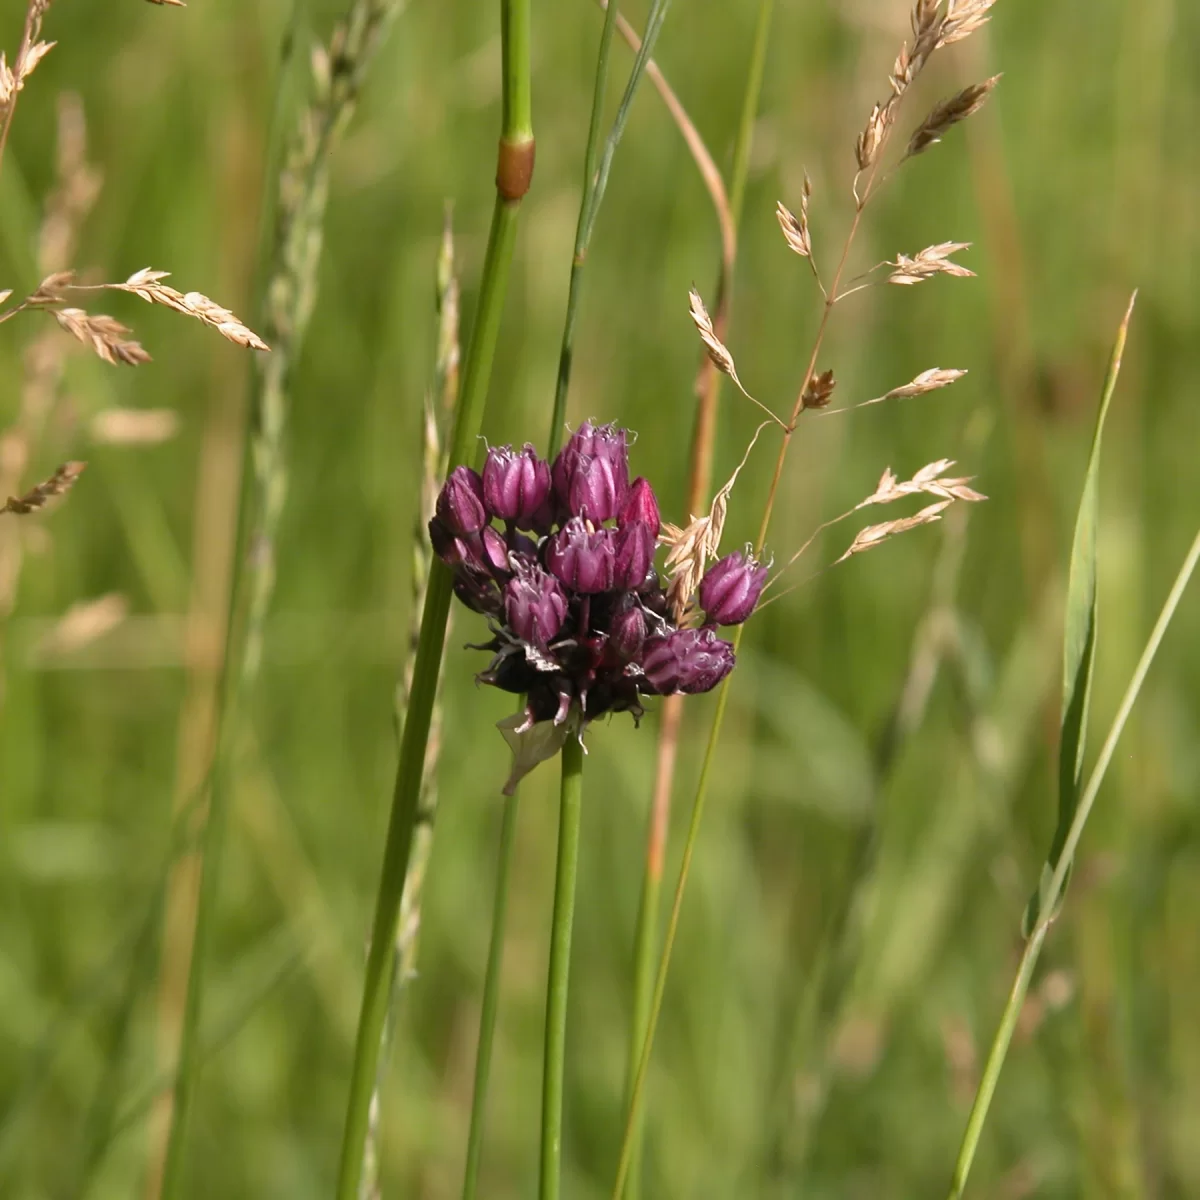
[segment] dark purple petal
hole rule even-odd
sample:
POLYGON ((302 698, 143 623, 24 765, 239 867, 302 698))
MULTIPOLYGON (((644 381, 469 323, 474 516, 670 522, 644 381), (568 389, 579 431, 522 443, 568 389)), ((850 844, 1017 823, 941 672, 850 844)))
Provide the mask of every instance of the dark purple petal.
POLYGON ((611 532, 603 529, 590 530, 587 524, 580 518, 569 519, 561 530, 550 538, 545 551, 546 566, 568 589, 585 594, 593 594, 611 590, 613 586, 614 556, 611 532))
POLYGON ((758 602, 767 579, 768 568, 760 564, 748 553, 735 552, 724 557, 711 567, 702 579, 699 589, 700 605, 709 622, 726 626, 740 624, 750 616, 758 602))
POLYGON ((655 494, 651 486, 644 477, 638 477, 631 485, 625 502, 617 516, 618 526, 622 528, 633 522, 640 522, 650 527, 653 538, 657 538, 661 528, 659 508, 655 494))
POLYGON ((709 691, 728 675, 735 663, 732 645, 718 637, 711 627, 698 629, 681 629, 664 636, 656 636, 647 640, 643 654, 642 667, 649 690, 665 695, 677 692, 695 694, 709 691))
POLYGON ((485 509, 482 479, 473 469, 461 465, 451 473, 438 496, 436 504, 436 515, 451 534, 458 536, 480 532, 488 523, 488 515, 485 509))
POLYGON ((643 585, 652 566, 655 544, 655 538, 650 526, 639 521, 634 521, 617 530, 613 537, 614 553, 614 587, 619 590, 634 590, 643 585))
POLYGON ((535 566, 521 571, 508 581, 504 589, 504 605, 506 626, 517 638, 544 651, 562 627, 567 611, 567 600, 558 580, 535 566))
POLYGON ((511 521, 524 530, 533 528, 534 518, 550 493, 550 469, 548 464, 538 457, 532 445, 527 443, 519 452, 508 446, 489 449, 483 470, 482 479, 484 502, 491 515, 505 521, 511 521))

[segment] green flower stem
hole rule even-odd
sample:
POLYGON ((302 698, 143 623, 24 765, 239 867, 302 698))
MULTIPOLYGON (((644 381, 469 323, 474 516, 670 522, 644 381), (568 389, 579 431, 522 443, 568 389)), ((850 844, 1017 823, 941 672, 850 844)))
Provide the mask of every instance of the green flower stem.
MULTIPOLYGON (((657 777, 648 820, 646 858, 635 936, 633 1000, 626 1087, 626 1104, 631 1105, 652 1003, 663 868, 671 794, 681 721, 682 697, 676 696, 665 701, 660 734, 657 777)), ((730 223, 735 232, 739 229, 756 117, 760 104, 774 0, 760 0, 753 46, 734 151, 729 197, 730 223)), ((692 474, 687 512, 700 512, 706 504, 710 483, 717 409, 723 376, 708 363, 709 379, 697 418, 693 448, 692 474)), ((636 1200, 640 1194, 640 1166, 645 1123, 640 1118, 635 1121, 632 1133, 633 1143, 624 1200, 636 1200)), ((729 262, 723 260, 718 287, 718 313, 728 314, 736 241, 729 262)))
MULTIPOLYGON (((337 1200, 356 1200, 372 1092, 387 1012, 399 911, 419 809, 424 762, 452 592, 452 577, 447 567, 436 561, 430 575, 386 839, 368 954, 338 1175, 337 1200)), ((478 309, 465 363, 449 459, 450 469, 475 458, 512 259, 520 203, 529 182, 533 159, 529 84, 530 0, 501 0, 504 99, 496 200, 481 281, 478 309)))
POLYGON ((949 1195, 950 1200, 959 1200, 963 1193, 991 1102, 1042 947, 1063 896, 1078 845, 1117 744, 1148 671, 1200 557, 1200 533, 1197 533, 1142 653, 1088 781, 1067 834, 1052 877, 1039 906, 1037 921, 1025 947, 1017 973, 986 1062, 957 1157, 949 1195))
POLYGON ((490 1067, 498 1004, 499 986, 503 954, 509 882, 517 811, 517 793, 505 797, 502 817, 491 931, 483 992, 462 1199, 473 1200, 478 1182, 490 1071, 490 1067))
POLYGON ((582 803, 583 746, 578 737, 571 734, 564 745, 561 754, 561 805, 556 878, 548 973, 545 1025, 539 1200, 557 1200, 559 1195, 562 1131, 562 1110, 569 967, 575 899, 582 803))

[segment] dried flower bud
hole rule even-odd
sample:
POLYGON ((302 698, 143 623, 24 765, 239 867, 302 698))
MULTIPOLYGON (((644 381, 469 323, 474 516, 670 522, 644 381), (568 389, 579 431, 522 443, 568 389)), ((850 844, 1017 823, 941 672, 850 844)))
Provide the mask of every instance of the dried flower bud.
POLYGON ((494 579, 469 570, 463 570, 456 573, 453 584, 455 595, 471 610, 488 616, 499 617, 503 608, 502 595, 499 587, 494 579))
POLYGON ((552 471, 553 490, 560 512, 574 517, 585 516, 598 524, 615 517, 624 503, 629 489, 628 466, 628 441, 626 431, 611 424, 597 427, 585 421, 572 436, 555 461, 552 471))
POLYGON ((633 590, 643 585, 652 565, 655 546, 655 537, 649 525, 639 521, 633 521, 618 529, 613 536, 614 560, 613 587, 622 591, 633 590))
POLYGON ((640 522, 649 527, 653 538, 657 538, 661 527, 659 508, 653 488, 645 478, 640 476, 631 484, 626 501, 618 515, 617 521, 618 527, 623 528, 631 522, 640 522))
POLYGON ((436 515, 448 532, 455 536, 477 533, 488 524, 488 515, 485 508, 483 486, 480 476, 468 466, 458 466, 450 475, 438 496, 436 504, 436 515))
POLYGON ((836 381, 831 368, 811 378, 804 392, 802 402, 802 410, 825 408, 830 402, 836 386, 836 381))
POLYGON ((510 446, 489 448, 482 474, 484 502, 491 515, 501 520, 514 522, 520 529, 534 529, 534 519, 550 492, 550 469, 548 463, 538 457, 532 445, 527 443, 519 452, 510 446))
POLYGON ((613 586, 614 566, 615 558, 611 532, 604 529, 591 530, 586 522, 578 517, 571 517, 546 545, 546 566, 566 587, 584 594, 593 594, 611 590, 613 586))
POLYGON ((747 553, 735 552, 724 557, 711 567, 701 581, 699 589, 700 605, 710 623, 727 626, 741 624, 750 616, 757 604, 766 582, 768 568, 758 563, 747 549, 747 553))
POLYGON ((645 615, 641 607, 635 604, 615 614, 610 625, 609 648, 618 662, 624 664, 637 660, 641 654, 646 636, 646 624, 645 615))
POLYGON ((718 637, 713 628, 705 627, 698 629, 679 629, 665 636, 656 636, 646 641, 642 665, 646 681, 652 690, 662 695, 677 693, 696 694, 709 691, 728 675, 736 662, 732 645, 718 637))
POLYGON ((506 625, 518 639, 544 651, 560 630, 566 617, 567 599, 557 579, 535 566, 519 572, 505 585, 503 597, 506 625))

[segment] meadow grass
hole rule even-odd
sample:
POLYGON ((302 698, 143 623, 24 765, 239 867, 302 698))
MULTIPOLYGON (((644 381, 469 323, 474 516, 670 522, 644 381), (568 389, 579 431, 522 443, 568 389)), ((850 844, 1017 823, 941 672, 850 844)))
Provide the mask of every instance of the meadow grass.
MULTIPOLYGON (((873 488, 885 464, 901 475, 951 452, 992 501, 826 573, 767 607, 743 640, 648 1074, 644 1196, 941 1196, 1022 946, 1018 921, 1054 831, 1061 619, 1067 558, 1103 362, 1128 291, 1141 288, 1099 483, 1100 638, 1089 745, 1099 746, 1200 515, 1188 484, 1197 429, 1195 152, 1189 137, 1200 103, 1185 51, 1200 29, 1187 5, 1001 1, 990 27, 924 85, 922 111, 975 80, 1006 72, 988 107, 902 175, 866 217, 854 271, 953 236, 978 278, 862 292, 829 336, 840 404, 877 397, 938 361, 971 368, 953 388, 813 423, 783 474, 769 543, 780 560, 873 488)), ((434 357, 433 280, 446 199, 453 199, 466 325, 476 313, 500 105, 497 11, 412 4, 392 29, 332 166, 319 297, 291 385, 288 503, 277 530, 278 571, 236 784, 211 949, 184 1194, 328 1196, 334 1179, 369 918, 395 761, 392 698, 409 637, 411 536, 424 450, 415 432, 434 357)), ((170 797, 190 794, 180 714, 212 671, 231 480, 247 396, 245 352, 194 322, 112 292, 104 305, 155 357, 132 371, 65 351, 54 413, 19 484, 24 492, 72 460, 90 465, 56 510, 23 518, 22 568, 0 626, 5 692, 0 719, 0 1193, 128 1197, 143 1188, 151 1101, 173 1082, 157 1065, 155 996, 163 870, 179 848, 170 797), (101 414, 166 409, 177 416, 174 436, 138 446, 94 437, 101 414), (69 608, 113 596, 98 623, 64 627, 69 608)), ((1196 952, 1198 619, 1186 595, 1111 765, 1006 1061, 970 1179, 979 1196, 1188 1195, 1200 1189, 1196 952)), ((0 284, 24 296, 38 286, 37 232, 55 180, 56 93, 78 91, 103 185, 80 229, 73 265, 97 282, 158 264, 254 324, 252 276, 280 42, 291 6, 210 4, 51 7, 44 36, 58 40, 22 93, 0 173, 0 284)), ((698 347, 684 299, 693 282, 706 293, 722 246, 710 200, 675 125, 649 86, 638 94, 594 233, 579 311, 568 413, 627 423, 673 516, 684 517, 698 347)), ((438 825, 425 885, 419 970, 399 1015, 378 1144, 383 1195, 460 1193, 507 751, 491 727, 507 701, 473 685, 464 634, 449 643, 438 825)), ((757 397, 792 391, 814 332, 811 277, 781 241, 775 203, 797 210, 807 168, 814 237, 837 226, 855 138, 908 19, 903 4, 777 5, 746 188, 728 345, 757 397)), ((607 1196, 621 1140, 636 917, 658 714, 636 734, 617 721, 589 737, 564 1074, 563 1195, 607 1196)), ((523 213, 492 386, 505 402, 485 431, 493 443, 542 436, 554 392, 601 13, 581 0, 536 23, 533 59, 538 171, 523 213)), ((546 767, 521 789, 480 1195, 528 1197, 536 1177, 545 971, 556 834, 554 771, 546 767)), ((754 7, 677 0, 654 54, 722 170, 729 172, 757 16, 754 7)), ((14 424, 38 313, 0 329, 0 430, 14 424)), ((727 479, 761 417, 725 385, 713 477, 727 479)), ((693 794, 714 702, 690 701, 679 738, 677 798, 693 794)), ((743 473, 725 537, 731 546, 755 537, 770 478, 743 473)), ((301 36, 325 39, 344 5, 321 0, 301 36)), ((674 878, 687 811, 674 812, 665 870, 674 878)), ((849 540, 826 532, 810 550, 829 562, 849 540)), ((22 32, 15 12, 0 31, 10 55, 22 32)))

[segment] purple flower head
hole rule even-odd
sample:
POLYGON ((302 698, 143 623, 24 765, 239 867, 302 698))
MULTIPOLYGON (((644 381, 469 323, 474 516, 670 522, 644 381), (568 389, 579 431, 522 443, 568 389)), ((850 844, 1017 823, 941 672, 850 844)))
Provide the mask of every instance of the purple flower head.
POLYGON ((552 471, 553 491, 560 513, 570 516, 585 516, 595 523, 602 523, 616 516, 625 502, 629 489, 628 462, 628 439, 626 431, 611 424, 596 427, 586 420, 571 437, 556 459, 552 471))
POLYGON ((622 591, 634 590, 643 585, 652 566, 656 538, 648 525, 640 521, 632 521, 617 530, 613 536, 614 558, 614 569, 613 586, 622 591))
POLYGON ((482 475, 483 498, 489 513, 499 519, 512 522, 522 529, 535 529, 535 517, 549 495, 551 484, 549 464, 538 457, 533 447, 528 443, 518 452, 510 446, 489 448, 482 475))
POLYGON ((727 626, 741 624, 750 616, 757 604, 766 582, 768 568, 758 563, 748 551, 731 553, 721 559, 709 569, 701 581, 699 589, 700 605, 710 623, 727 626))
POLYGON ((538 567, 534 566, 520 571, 505 585, 503 598, 505 622, 509 630, 522 641, 542 651, 547 650, 549 643, 561 629, 567 613, 567 599, 558 581, 538 567))
POLYGON ((698 629, 678 629, 664 636, 655 636, 646 641, 641 667, 651 690, 662 695, 677 693, 696 694, 709 691, 728 675, 735 663, 732 645, 718 637, 714 629, 706 627, 698 629))
POLYGON ((592 528, 580 517, 572 517, 547 542, 545 552, 546 566, 566 588, 587 595, 612 590, 615 558, 610 530, 592 528))
POLYGON ((448 531, 455 536, 478 533, 487 525, 489 519, 484 504, 484 494, 482 481, 479 475, 469 467, 459 465, 450 475, 436 500, 436 514, 448 531))
POLYGON ((633 522, 641 522, 650 528, 652 538, 657 539, 661 527, 659 508, 655 494, 651 486, 645 478, 639 476, 631 485, 625 502, 616 518, 620 529, 633 522))

